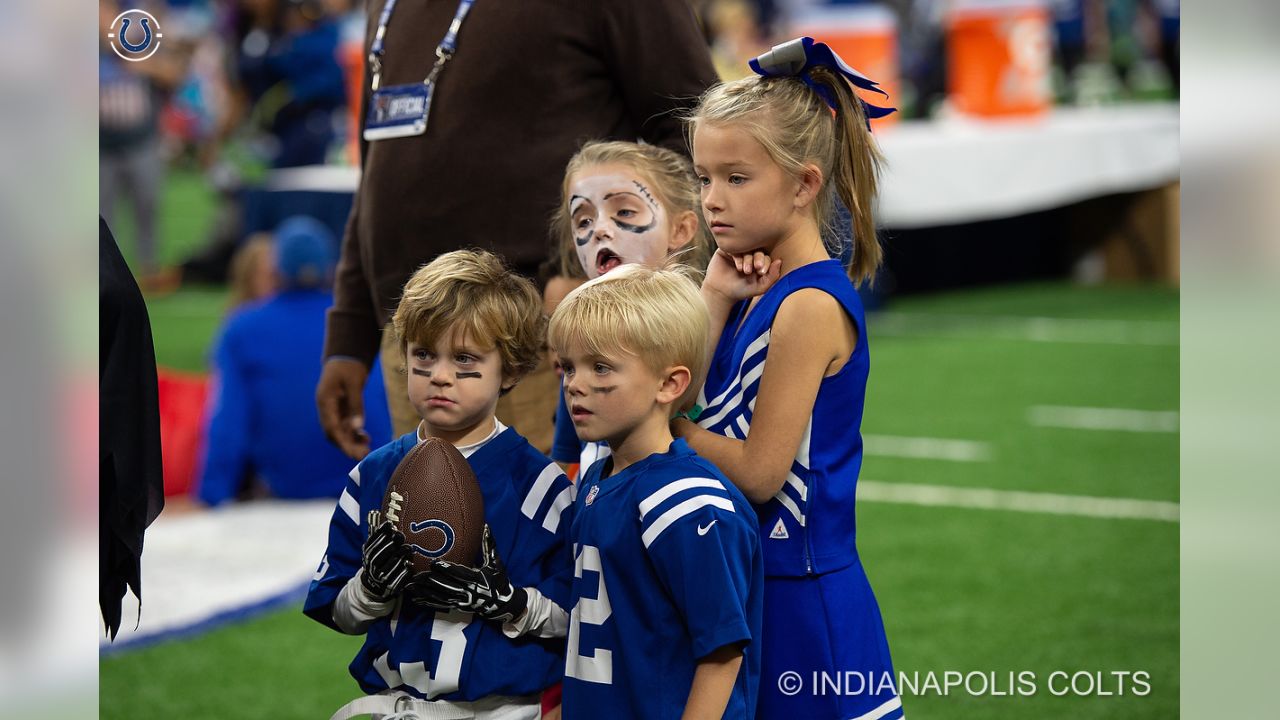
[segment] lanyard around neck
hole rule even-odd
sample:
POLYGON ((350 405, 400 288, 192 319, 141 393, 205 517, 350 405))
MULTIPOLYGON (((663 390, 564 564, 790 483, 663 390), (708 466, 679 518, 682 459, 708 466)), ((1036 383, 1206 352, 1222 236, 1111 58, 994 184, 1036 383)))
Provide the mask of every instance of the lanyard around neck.
MULTIPOLYGON (((460 0, 459 6, 445 36, 437 47, 435 52, 437 59, 425 82, 429 84, 435 80, 444 64, 453 56, 457 48, 457 35, 463 22, 475 0, 460 0)), ((379 89, 382 66, 381 58, 385 55, 384 40, 387 28, 398 0, 386 0, 371 47, 368 59, 372 74, 372 91, 379 89)))

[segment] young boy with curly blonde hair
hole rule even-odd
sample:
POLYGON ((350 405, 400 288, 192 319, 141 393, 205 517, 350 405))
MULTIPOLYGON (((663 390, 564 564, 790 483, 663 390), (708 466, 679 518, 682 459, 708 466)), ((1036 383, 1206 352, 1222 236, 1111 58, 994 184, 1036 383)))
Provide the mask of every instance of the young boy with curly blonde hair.
POLYGON ((370 454, 352 471, 331 522, 328 548, 312 583, 304 609, 309 616, 341 633, 365 635, 365 643, 349 667, 367 697, 356 699, 334 717, 413 711, 428 717, 463 717, 484 720, 531 720, 540 716, 540 692, 560 680, 563 670, 564 640, 532 634, 511 638, 495 623, 567 607, 571 567, 566 537, 573 488, 557 466, 494 417, 498 399, 536 366, 545 330, 541 301, 533 284, 509 271, 492 253, 467 250, 447 253, 419 269, 406 285, 392 322, 405 355, 409 398, 422 420, 416 429, 370 454), (467 458, 479 482, 484 502, 486 564, 451 575, 450 588, 419 588, 422 577, 411 579, 406 538, 387 521, 370 528, 370 512, 380 510, 388 481, 402 458, 428 436, 450 441, 467 458), (461 586, 461 596, 443 592, 461 586))

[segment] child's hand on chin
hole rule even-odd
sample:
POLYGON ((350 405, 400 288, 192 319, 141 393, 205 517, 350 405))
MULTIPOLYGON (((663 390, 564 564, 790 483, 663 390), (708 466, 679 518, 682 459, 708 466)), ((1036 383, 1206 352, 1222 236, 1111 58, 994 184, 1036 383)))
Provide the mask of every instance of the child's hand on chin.
POLYGON ((767 254, 758 251, 737 255, 730 254, 723 250, 717 250, 710 260, 702 286, 705 291, 710 291, 731 304, 741 300, 761 295, 769 289, 780 276, 781 260, 770 258, 767 254))

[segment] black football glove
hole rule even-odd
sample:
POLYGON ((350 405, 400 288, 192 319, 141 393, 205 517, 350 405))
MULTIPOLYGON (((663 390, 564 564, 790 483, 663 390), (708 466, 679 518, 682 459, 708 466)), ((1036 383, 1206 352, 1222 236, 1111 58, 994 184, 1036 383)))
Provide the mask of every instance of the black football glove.
POLYGON ((370 514, 370 534, 363 546, 362 557, 363 570, 361 577, 362 585, 377 602, 386 602, 401 592, 412 576, 410 551, 404 544, 405 538, 390 520, 381 520, 381 514, 373 510, 370 514))
POLYGON ((512 586, 497 552, 489 526, 485 524, 482 538, 483 566, 476 568, 440 560, 433 562, 430 570, 415 577, 407 594, 415 603, 438 610, 456 609, 472 613, 484 619, 508 623, 522 615, 527 606, 528 596, 526 589, 512 586))

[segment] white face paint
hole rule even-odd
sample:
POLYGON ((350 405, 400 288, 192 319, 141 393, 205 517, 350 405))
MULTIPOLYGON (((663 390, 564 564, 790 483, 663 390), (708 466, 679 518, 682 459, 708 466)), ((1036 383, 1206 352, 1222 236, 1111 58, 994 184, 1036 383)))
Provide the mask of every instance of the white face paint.
POLYGON ((569 208, 577 255, 588 279, 593 279, 622 264, 637 263, 653 267, 660 266, 668 255, 671 230, 667 215, 647 182, 624 165, 604 165, 589 167, 575 174, 570 181, 569 208))

